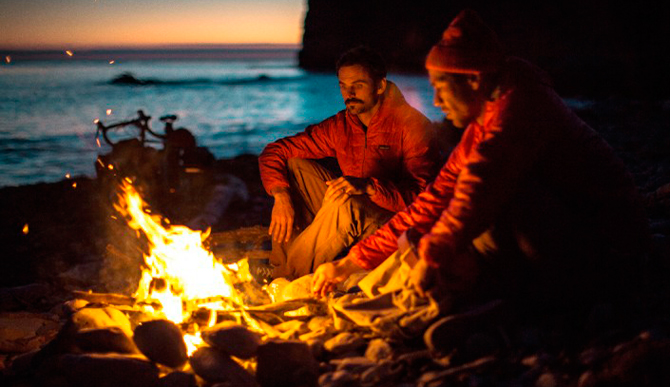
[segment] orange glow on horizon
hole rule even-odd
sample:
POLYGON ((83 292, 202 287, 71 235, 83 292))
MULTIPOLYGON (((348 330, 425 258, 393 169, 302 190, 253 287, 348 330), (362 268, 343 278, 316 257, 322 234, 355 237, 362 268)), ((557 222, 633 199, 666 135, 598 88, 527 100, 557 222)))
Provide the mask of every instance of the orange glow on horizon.
POLYGON ((302 39, 302 28, 306 0, 191 0, 150 0, 139 2, 123 2, 74 0, 67 3, 59 2, 22 2, 18 0, 8 0, 0 3, 0 24, 4 27, 0 39, 0 47, 19 49, 50 48, 69 48, 117 46, 134 47, 162 45, 219 44, 299 44, 302 39))

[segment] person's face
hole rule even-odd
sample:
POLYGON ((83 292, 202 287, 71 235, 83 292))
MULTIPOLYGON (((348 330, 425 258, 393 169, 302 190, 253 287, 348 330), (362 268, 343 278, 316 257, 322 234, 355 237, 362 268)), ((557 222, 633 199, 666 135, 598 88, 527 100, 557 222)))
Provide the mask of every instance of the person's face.
POLYGON ((338 72, 338 76, 340 89, 346 108, 351 114, 358 115, 369 112, 378 104, 380 97, 384 90, 383 81, 376 85, 364 67, 360 65, 342 66, 338 72))
POLYGON ((455 127, 460 128, 465 128, 472 122, 478 118, 482 111, 484 101, 478 97, 479 81, 477 76, 468 76, 467 79, 456 79, 451 74, 434 70, 428 70, 429 74, 430 83, 435 92, 434 97, 434 105, 442 110, 448 120, 452 122, 455 127))

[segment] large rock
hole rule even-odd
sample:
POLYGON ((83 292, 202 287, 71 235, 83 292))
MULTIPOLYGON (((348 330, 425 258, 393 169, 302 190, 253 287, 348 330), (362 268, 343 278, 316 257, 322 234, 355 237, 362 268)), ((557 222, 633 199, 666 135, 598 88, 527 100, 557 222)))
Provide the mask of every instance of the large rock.
POLYGON ((202 332, 202 337, 205 342, 211 346, 223 351, 233 356, 243 359, 247 359, 255 356, 261 341, 259 334, 251 331, 244 326, 231 322, 222 322, 202 332))
POLYGON ((136 357, 112 354, 108 355, 92 354, 77 355, 73 354, 67 354, 60 357, 58 364, 58 369, 68 382, 68 386, 97 387, 149 387, 156 386, 159 380, 157 367, 147 360, 136 357))
POLYGON ((0 352, 5 353, 23 353, 32 351, 41 347, 55 337, 60 327, 58 320, 55 316, 51 315, 25 312, 17 312, 13 313, 0 313, 0 352))
POLYGON ((139 350, 146 356, 153 361, 174 368, 182 366, 188 359, 186 345, 183 338, 183 334, 177 325, 167 320, 155 320, 142 323, 136 328, 133 339, 139 350))
POLYGON ((240 387, 254 387, 258 385, 252 375, 250 374, 228 355, 212 347, 201 347, 194 352, 189 360, 191 367, 196 374, 208 382, 213 383, 222 382, 226 382, 233 386, 240 387))
POLYGON ((109 327, 107 328, 94 328, 82 329, 74 334, 74 341, 78 348, 85 352, 94 353, 107 353, 111 352, 132 354, 139 352, 132 339, 125 334, 119 327, 109 327))
POLYGON ((324 347, 326 350, 335 354, 341 354, 357 350, 358 349, 365 345, 366 341, 363 337, 357 334, 349 332, 343 332, 327 341, 326 340, 324 347))
POLYGON ((159 387, 197 387, 197 382, 194 374, 186 372, 180 371, 174 371, 160 378, 159 383, 159 387))
POLYGON ((256 375, 259 383, 264 387, 301 386, 316 386, 318 383, 318 364, 314 358, 311 350, 307 344, 297 341, 284 341, 272 340, 263 344, 258 348, 257 371, 256 375))
POLYGON ((98 308, 91 308, 87 307, 77 311, 77 312, 72 315, 71 320, 78 330, 90 328, 98 328, 117 327, 121 329, 124 333, 130 337, 133 335, 130 321, 124 313, 115 308, 110 307, 98 308))

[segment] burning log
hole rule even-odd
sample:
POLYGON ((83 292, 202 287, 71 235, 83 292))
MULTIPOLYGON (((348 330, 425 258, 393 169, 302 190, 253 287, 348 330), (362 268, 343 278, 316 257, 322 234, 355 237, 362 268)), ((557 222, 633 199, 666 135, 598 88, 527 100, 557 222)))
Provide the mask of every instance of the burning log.
POLYGON ((124 295, 111 293, 98 293, 79 291, 76 290, 71 293, 77 298, 88 301, 92 303, 102 304, 121 305, 132 306, 136 304, 136 298, 124 295))

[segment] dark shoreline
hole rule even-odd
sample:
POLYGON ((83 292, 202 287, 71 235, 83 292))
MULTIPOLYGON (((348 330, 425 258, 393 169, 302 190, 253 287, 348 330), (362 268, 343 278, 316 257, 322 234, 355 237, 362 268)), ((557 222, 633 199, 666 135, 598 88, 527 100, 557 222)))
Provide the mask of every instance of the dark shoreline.
MULTIPOLYGON (((57 182, 0 188, 0 235, 1 253, 0 266, 0 287, 22 285, 49 278, 73 265, 93 259, 105 251, 106 225, 110 202, 100 194, 96 178, 77 177, 57 182), (23 234, 23 226, 29 224, 29 233, 23 234)), ((670 104, 666 101, 636 101, 613 98, 599 101, 576 113, 593 127, 607 140, 624 162, 633 176, 640 192, 645 198, 652 232, 670 239, 670 194, 660 188, 670 183, 670 124, 670 104)), ((261 185, 256 155, 244 155, 229 159, 216 160, 216 169, 220 172, 234 175, 246 183, 251 198, 247 203, 231 206, 223 220, 213 228, 214 232, 254 226, 268 226, 272 203, 261 185)))

